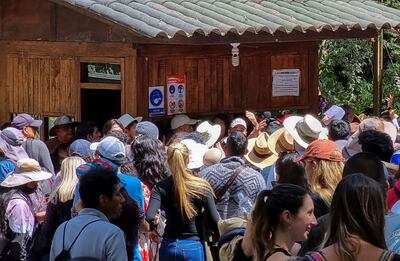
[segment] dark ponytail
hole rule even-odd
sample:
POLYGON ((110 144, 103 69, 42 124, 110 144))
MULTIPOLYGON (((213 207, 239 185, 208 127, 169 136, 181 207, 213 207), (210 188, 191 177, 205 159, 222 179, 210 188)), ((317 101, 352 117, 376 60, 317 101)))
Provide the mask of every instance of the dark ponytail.
POLYGON ((272 250, 274 246, 274 233, 279 224, 281 214, 285 210, 287 210, 294 215, 297 214, 303 203, 305 197, 308 193, 305 188, 291 184, 279 184, 271 190, 265 190, 259 193, 257 197, 255 206, 252 217, 252 240, 254 251, 256 261, 265 260, 266 254, 272 250))

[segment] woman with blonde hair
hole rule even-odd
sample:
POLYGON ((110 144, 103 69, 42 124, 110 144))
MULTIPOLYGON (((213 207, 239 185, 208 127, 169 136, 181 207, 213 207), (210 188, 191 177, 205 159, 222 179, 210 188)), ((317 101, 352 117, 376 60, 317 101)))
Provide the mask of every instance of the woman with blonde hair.
POLYGON ((71 210, 73 203, 74 192, 78 182, 78 178, 76 174, 76 168, 86 163, 82 158, 76 156, 72 156, 67 158, 62 161, 61 166, 59 177, 60 177, 60 183, 52 193, 49 198, 49 202, 47 206, 46 213, 46 217, 41 232, 46 240, 48 245, 48 249, 43 249, 43 253, 49 253, 52 239, 56 230, 59 225, 68 220, 71 219, 71 210))
POLYGON ((341 181, 344 164, 344 159, 340 148, 335 142, 328 140, 315 140, 309 144, 304 154, 296 160, 305 162, 305 168, 307 181, 310 189, 311 190, 315 208, 315 214, 317 218, 328 213, 330 204, 331 204, 333 194, 339 182, 341 181))
POLYGON ((215 204, 213 195, 213 191, 209 183, 203 179, 194 175, 187 167, 189 160, 189 153, 188 149, 183 143, 177 142, 173 142, 168 146, 167 153, 167 159, 172 175, 154 186, 146 215, 146 219, 153 225, 158 209, 165 211, 166 219, 166 226, 164 232, 163 239, 159 251, 160 261, 167 260, 190 260, 201 261, 205 260, 204 249, 199 229, 203 218, 206 218, 208 222, 208 227, 216 231, 219 217, 215 204))

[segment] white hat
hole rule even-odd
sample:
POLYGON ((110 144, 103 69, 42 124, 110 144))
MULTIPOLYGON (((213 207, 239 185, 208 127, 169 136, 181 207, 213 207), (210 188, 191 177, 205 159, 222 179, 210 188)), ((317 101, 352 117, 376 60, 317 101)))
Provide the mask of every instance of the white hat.
POLYGON ((126 113, 124 114, 118 118, 118 120, 122 125, 125 128, 129 126, 132 123, 136 121, 136 122, 140 122, 142 119, 142 117, 132 117, 130 114, 126 113))
POLYGON ((217 125, 211 125, 208 121, 204 121, 197 126, 196 131, 202 134, 208 147, 209 148, 210 148, 215 144, 219 137, 221 133, 221 126, 216 124, 217 125))
POLYGON ((126 156, 125 147, 123 143, 117 138, 112 136, 108 136, 104 138, 99 142, 95 142, 90 145, 90 149, 94 151, 96 151, 103 157, 108 159, 112 161, 120 162, 124 161, 126 156))
POLYGON ((306 149, 311 142, 318 139, 327 139, 327 129, 323 128, 321 122, 317 119, 311 115, 307 114, 303 117, 299 116, 291 116, 285 119, 283 123, 285 128, 292 136, 297 143, 302 147, 306 149))
POLYGON ((204 155, 208 149, 209 148, 205 145, 198 143, 191 139, 185 139, 181 141, 187 147, 189 151, 189 159, 188 168, 191 169, 195 169, 199 168, 203 166, 203 159, 204 155))
POLYGON ((25 159, 17 160, 16 168, 14 172, 9 173, 3 182, 1 182, 0 186, 5 187, 16 187, 32 182, 36 181, 36 182, 49 179, 52 177, 52 174, 41 170, 39 163, 36 160, 29 158, 25 159))
POLYGON ((236 118, 231 122, 230 127, 231 128, 233 128, 239 125, 241 125, 246 128, 247 128, 247 125, 244 119, 240 118, 236 118))
POLYGON ((184 125, 193 125, 197 123, 198 121, 199 120, 192 119, 188 117, 188 116, 184 114, 182 114, 174 116, 172 120, 171 121, 171 129, 173 130, 178 128, 184 125))

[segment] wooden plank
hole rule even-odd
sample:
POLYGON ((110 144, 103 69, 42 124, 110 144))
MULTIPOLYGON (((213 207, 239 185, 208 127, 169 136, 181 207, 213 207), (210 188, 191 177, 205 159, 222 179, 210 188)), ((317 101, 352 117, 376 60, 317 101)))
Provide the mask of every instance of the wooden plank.
MULTIPOLYGON (((208 97, 205 97, 205 78, 206 62, 208 62, 204 59, 199 59, 198 62, 198 69, 197 67, 198 75, 197 73, 198 91, 197 95, 198 99, 197 101, 198 103, 198 112, 206 112, 206 110, 205 99, 208 97)), ((197 100, 193 100, 193 102, 195 101, 197 100)))
POLYGON ((230 63, 229 59, 225 58, 223 62, 223 105, 224 111, 227 110, 231 109, 231 104, 230 82, 230 63))
POLYGON ((82 42, 78 43, 72 42, 57 42, 35 41, 0 41, 3 51, 9 53, 22 52, 26 55, 40 56, 73 57, 78 57, 82 56, 87 57, 108 57, 112 58, 129 56, 134 54, 134 49, 131 44, 119 43, 90 43, 82 42))
POLYGON ((83 89, 95 89, 112 90, 121 90, 121 84, 115 83, 80 83, 80 88, 83 89))
POLYGON ((217 59, 213 58, 215 59, 210 59, 211 64, 210 65, 210 73, 209 78, 210 80, 210 84, 206 86, 207 88, 207 96, 211 98, 209 104, 211 111, 218 111, 218 91, 217 66, 219 65, 217 59))
POLYGON ((125 111, 131 114, 132 115, 137 115, 138 107, 137 109, 138 105, 137 86, 136 77, 137 73, 136 66, 136 57, 129 57, 125 58, 125 62, 124 73, 125 74, 124 79, 125 88, 124 89, 124 95, 123 99, 125 104, 125 111))

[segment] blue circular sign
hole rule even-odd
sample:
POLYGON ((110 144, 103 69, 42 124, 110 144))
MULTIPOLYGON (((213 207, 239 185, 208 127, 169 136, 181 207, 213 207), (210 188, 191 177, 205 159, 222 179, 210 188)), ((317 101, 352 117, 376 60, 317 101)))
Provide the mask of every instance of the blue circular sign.
POLYGON ((170 94, 176 93, 175 92, 175 86, 174 85, 170 85, 169 90, 170 94))
POLYGON ((160 90, 156 89, 154 90, 150 93, 150 101, 153 106, 158 106, 162 103, 163 97, 162 92, 160 90))

